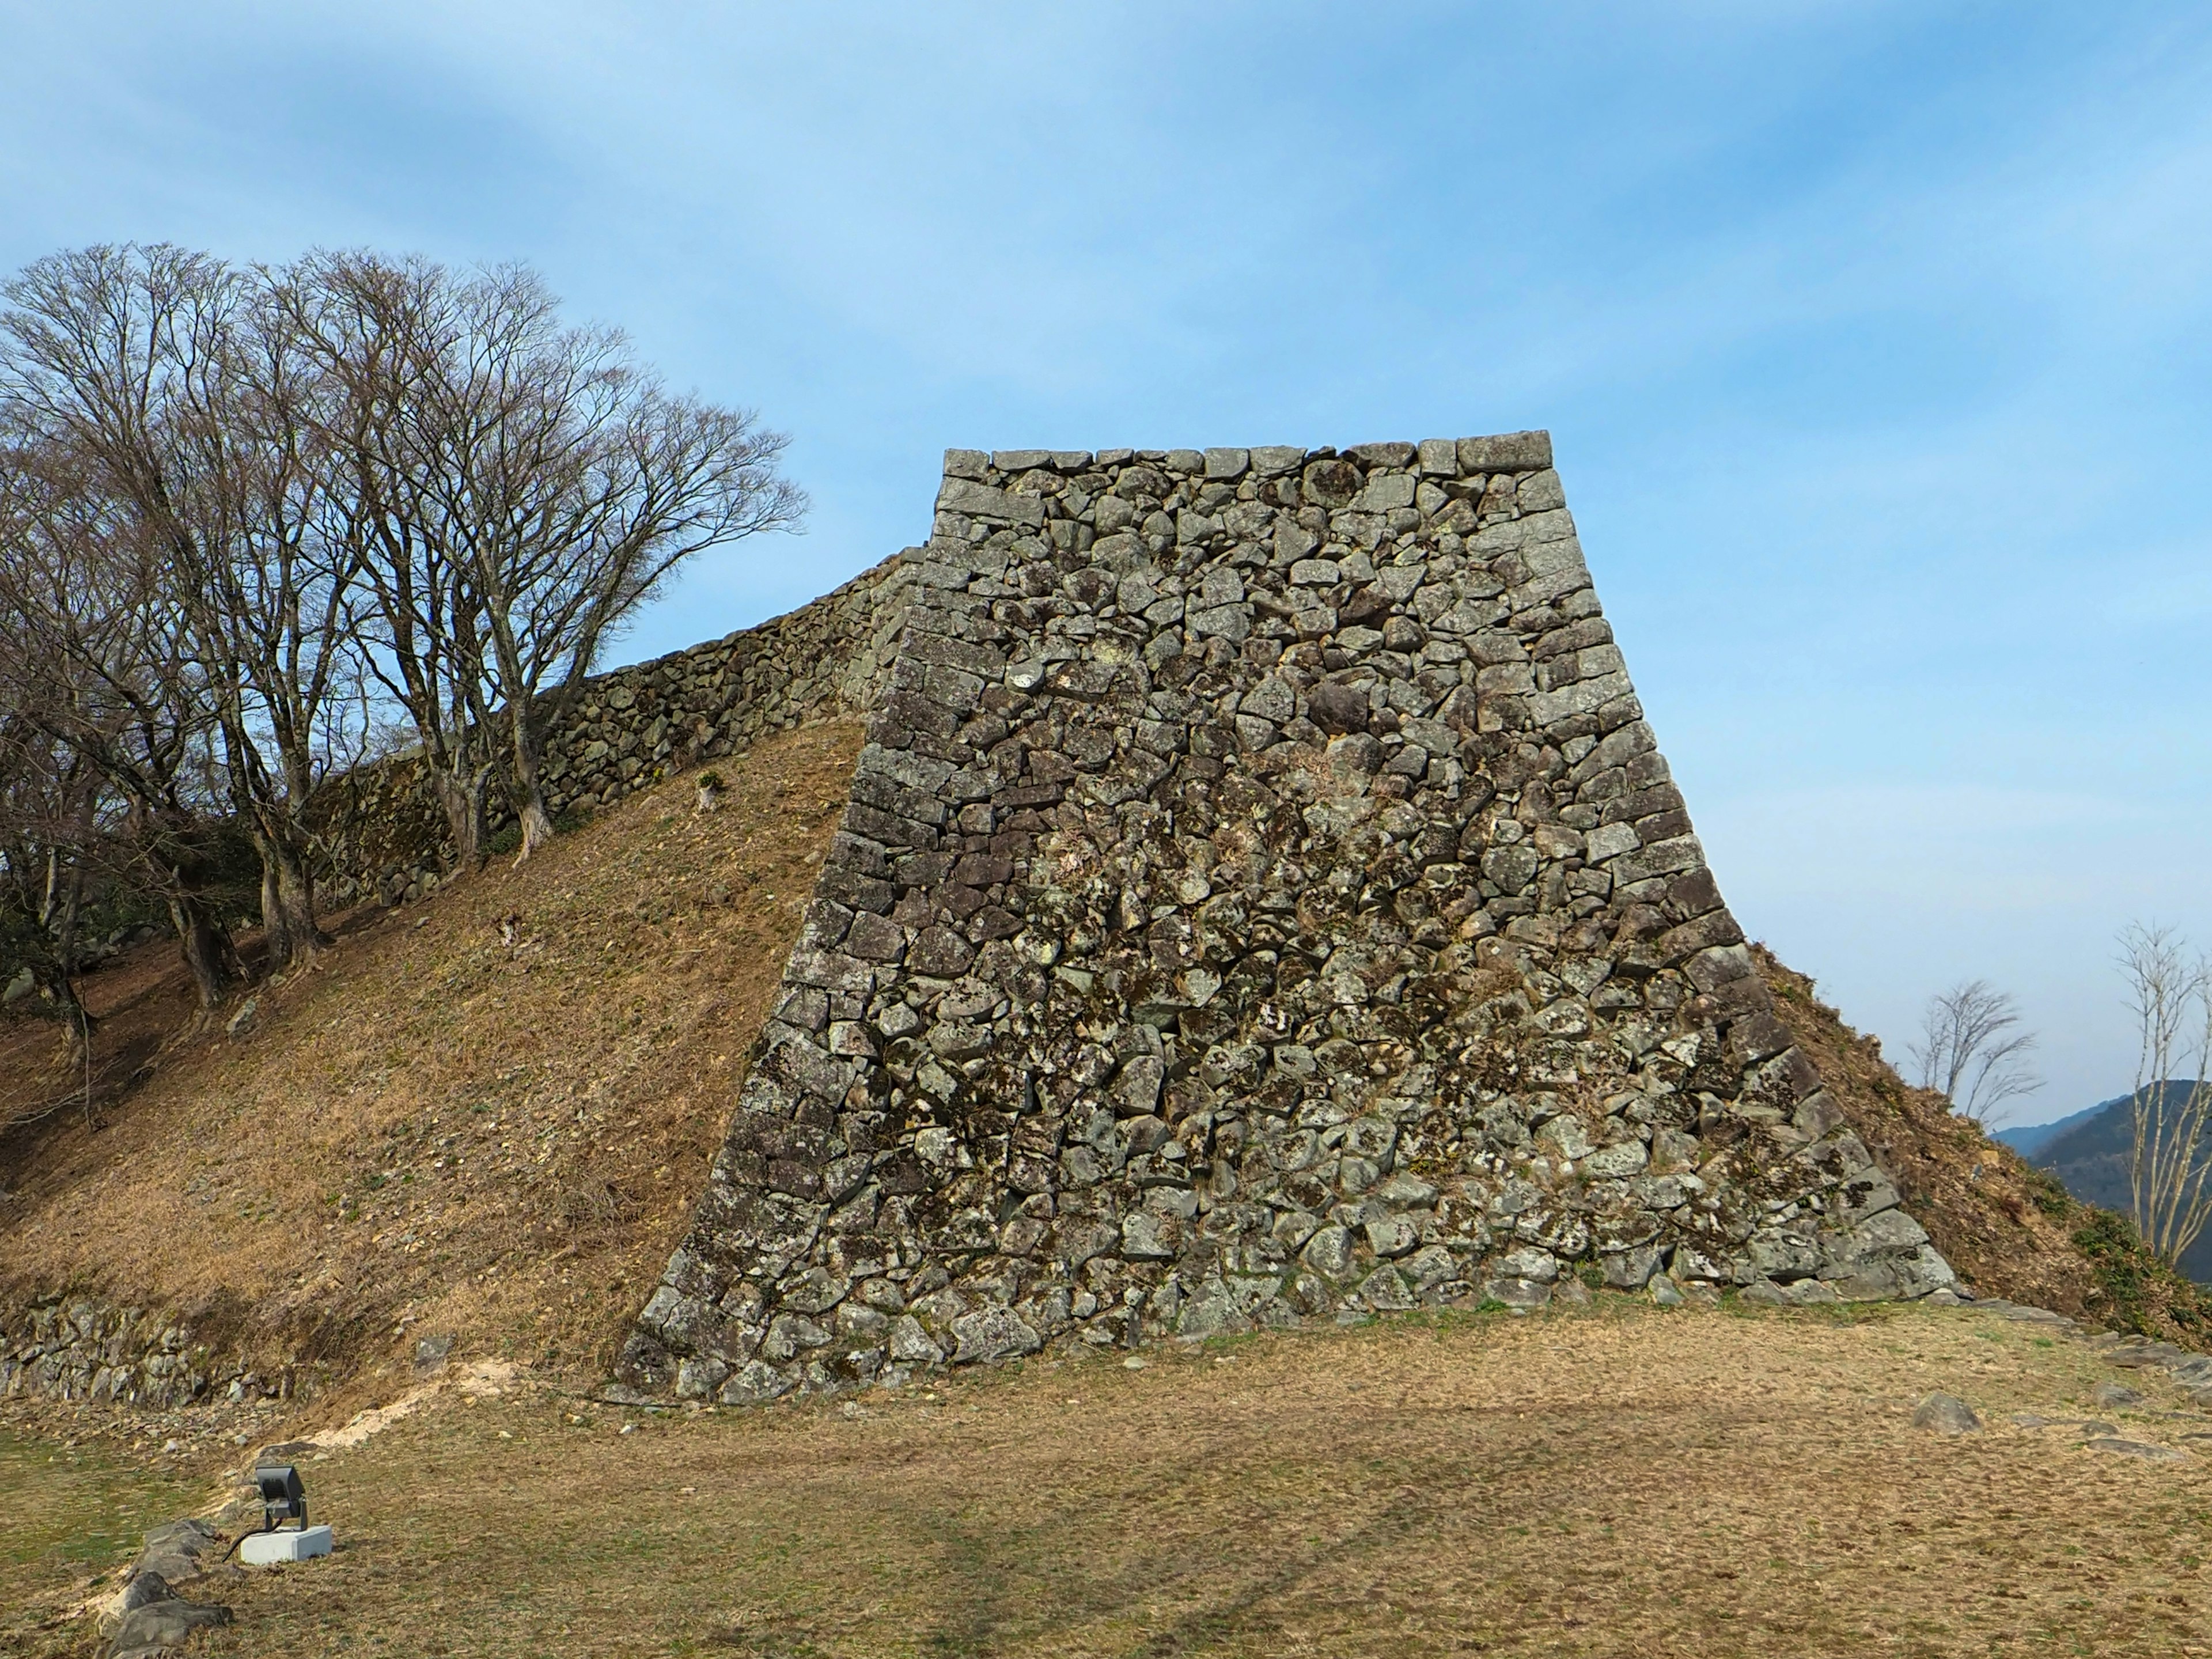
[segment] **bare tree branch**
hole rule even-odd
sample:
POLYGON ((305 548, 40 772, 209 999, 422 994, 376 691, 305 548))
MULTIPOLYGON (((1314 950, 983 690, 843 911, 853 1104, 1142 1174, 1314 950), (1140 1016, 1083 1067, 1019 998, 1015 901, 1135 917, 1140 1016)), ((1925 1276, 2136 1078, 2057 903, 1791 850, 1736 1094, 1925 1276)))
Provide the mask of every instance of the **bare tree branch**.
POLYGON ((553 833, 540 770, 544 738, 619 628, 677 568, 708 548, 798 524, 805 498, 775 471, 786 439, 759 428, 750 415, 669 396, 634 362, 619 333, 563 327, 554 299, 533 273, 510 266, 462 279, 434 264, 350 254, 315 256, 292 279, 330 374, 349 390, 348 407, 329 421, 331 441, 347 453, 379 632, 395 693, 409 709, 445 783, 457 844, 471 854, 489 760, 479 745, 497 721, 526 857, 553 833))
POLYGON ((2021 1018, 2014 999, 1979 979, 1960 984, 1931 998, 1924 1012, 1921 1039, 1908 1049, 1919 1070, 1922 1086, 1941 1092, 1962 1115, 1987 1128, 2002 1103, 2041 1088, 2041 1080, 2027 1069, 2026 1056, 2037 1046, 2034 1035, 2015 1030, 2021 1018))
POLYGON ((213 891, 217 864, 216 817, 222 799, 211 698, 185 621, 166 590, 163 557, 128 514, 119 514, 74 455, 22 437, 0 446, 0 696, 29 726, 81 759, 114 794, 118 817, 86 849, 112 842, 168 908, 204 1008, 212 1009, 240 967, 213 891))
POLYGON ((2122 933, 2119 963, 2138 1029, 2139 1057, 2131 1108, 2131 1190, 2137 1230, 2146 1244, 2169 1262, 2178 1262, 2212 1219, 2212 1081, 2205 1075, 2212 1067, 2212 963, 2190 952, 2185 942, 2167 927, 2136 924, 2122 933))
POLYGON ((262 862, 262 909, 269 963, 276 969, 308 960, 324 940, 314 911, 307 805, 329 763, 322 741, 352 647, 343 618, 354 570, 321 535, 321 477, 303 412, 317 380, 262 277, 173 246, 94 247, 40 259, 4 285, 7 309, 0 313, 0 396, 17 425, 49 450, 70 455, 82 489, 100 497, 118 532, 135 535, 159 556, 153 573, 161 602, 179 619, 220 745, 229 803, 262 862))

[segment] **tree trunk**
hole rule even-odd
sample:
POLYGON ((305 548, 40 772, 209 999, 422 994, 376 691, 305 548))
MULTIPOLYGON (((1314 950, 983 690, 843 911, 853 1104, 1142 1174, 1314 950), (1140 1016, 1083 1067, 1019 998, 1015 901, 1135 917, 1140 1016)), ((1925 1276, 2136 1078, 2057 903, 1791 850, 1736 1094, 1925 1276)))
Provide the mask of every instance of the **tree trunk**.
POLYGON ((556 832, 540 793, 532 792, 520 811, 522 839, 516 862, 520 863, 553 839, 556 832))
POLYGON ((76 988, 76 970, 84 882, 82 864, 73 862, 65 884, 58 896, 50 890, 50 901, 58 897, 58 914, 49 915, 47 925, 52 933, 56 984, 50 988, 57 1006, 73 1033, 73 1041, 88 1046, 91 1020, 76 988))
POLYGON ((239 958, 227 933, 210 913, 204 902, 194 896, 173 896, 168 902, 172 919, 179 939, 182 957, 193 979, 203 1013, 211 1013, 220 1006, 225 988, 238 974, 239 958))
POLYGON ((272 975, 284 970, 291 965, 295 950, 289 921, 278 899, 277 866, 273 848, 263 836, 253 836, 261 863, 260 908, 263 924, 263 972, 272 975))
POLYGON ((556 832, 545 805, 537 742, 526 715, 518 710, 510 715, 515 788, 513 795, 523 836, 515 863, 520 864, 551 841, 556 832))
POLYGON ((454 867, 457 872, 474 872, 482 864, 487 770, 477 766, 465 771, 440 769, 434 774, 436 792, 445 812, 454 851, 454 867))
POLYGON ((261 908, 266 951, 264 970, 271 974, 312 964, 329 938, 319 927, 315 911, 313 882, 304 859, 283 834, 261 830, 253 837, 262 866, 261 908))
POLYGON ((295 964, 309 965, 332 939, 319 927, 313 876, 306 862, 293 848, 284 848, 278 865, 276 902, 291 939, 295 964))

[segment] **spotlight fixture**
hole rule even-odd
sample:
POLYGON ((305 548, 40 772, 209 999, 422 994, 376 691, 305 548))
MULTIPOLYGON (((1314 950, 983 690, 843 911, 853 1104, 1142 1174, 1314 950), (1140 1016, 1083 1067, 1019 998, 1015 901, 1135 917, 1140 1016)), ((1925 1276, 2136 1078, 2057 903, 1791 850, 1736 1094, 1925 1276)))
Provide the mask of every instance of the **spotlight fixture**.
POLYGON ((290 1465, 257 1467, 254 1476, 264 1511, 264 1531, 275 1531, 282 1520, 296 1520, 301 1530, 306 1528, 307 1504, 303 1486, 295 1468, 290 1465))
POLYGON ((274 1565, 329 1554, 333 1547, 332 1529, 326 1524, 307 1526, 307 1503, 297 1468, 289 1464, 256 1466, 254 1480, 264 1510, 264 1528, 240 1540, 240 1559, 249 1565, 274 1565), (287 1530, 281 1526, 285 1521, 297 1523, 287 1530))

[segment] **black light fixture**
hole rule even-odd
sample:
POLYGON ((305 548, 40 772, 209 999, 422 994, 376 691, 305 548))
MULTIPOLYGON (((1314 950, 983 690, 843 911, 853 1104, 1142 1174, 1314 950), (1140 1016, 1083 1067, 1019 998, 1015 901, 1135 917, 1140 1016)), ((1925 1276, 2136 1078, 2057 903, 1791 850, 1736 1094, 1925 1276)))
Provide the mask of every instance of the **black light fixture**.
POLYGON ((256 1467, 255 1480, 264 1511, 264 1531, 275 1531, 280 1521, 289 1519, 298 1521, 301 1531, 307 1528, 307 1504, 303 1486, 295 1468, 289 1464, 256 1467))

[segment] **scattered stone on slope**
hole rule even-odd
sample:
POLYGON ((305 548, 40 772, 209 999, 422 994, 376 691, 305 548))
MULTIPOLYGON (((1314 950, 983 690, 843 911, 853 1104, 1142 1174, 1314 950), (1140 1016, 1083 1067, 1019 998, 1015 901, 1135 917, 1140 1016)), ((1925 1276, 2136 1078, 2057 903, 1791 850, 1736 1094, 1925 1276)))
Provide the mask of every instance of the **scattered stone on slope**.
POLYGON ((2212 1355, 2194 1353, 2170 1343, 2136 1338, 2095 1338, 2108 1364, 2123 1369, 2166 1370, 2191 1405, 2200 1410, 2212 1410, 2212 1355))
POLYGON ((2113 1436, 2104 1436, 2090 1439, 2085 1443, 2089 1449, 2154 1462, 2186 1462, 2187 1454, 2171 1448, 2113 1436))
POLYGON ((2091 1394, 2091 1403, 2105 1409, 2118 1410, 2141 1405, 2145 1401, 2145 1395, 2136 1389, 2118 1383, 2108 1382, 2098 1384, 2091 1394))
POLYGON ((2136 1340, 2124 1340, 2106 1352, 2106 1362, 2117 1367, 2130 1369, 2160 1369, 2177 1371, 2208 1357, 2192 1353, 2171 1343, 2136 1340))
POLYGON ((2054 1427, 2069 1428, 2085 1435, 2107 1435, 2118 1432, 2115 1425, 2100 1421, 2065 1418, 2052 1418, 2032 1412, 2014 1413, 2008 1419, 2014 1426, 2033 1430, 2054 1427))
POLYGON ((1914 1411, 1912 1423, 1916 1428, 1944 1434, 1960 1434, 1978 1431, 1982 1426, 1980 1419, 1966 1401, 1948 1393, 1937 1392, 1927 1395, 1914 1411))
POLYGON ((1972 1304, 1978 1311, 1990 1313, 2009 1322, 2044 1325, 2069 1331, 2077 1328, 2077 1322, 2065 1316, 2045 1308, 2016 1304, 1999 1297, 1977 1299, 1972 1304))
POLYGON ((444 1373, 454 1341, 454 1335, 449 1332, 426 1335, 416 1341, 414 1359, 414 1373, 419 1378, 433 1377, 444 1373))

